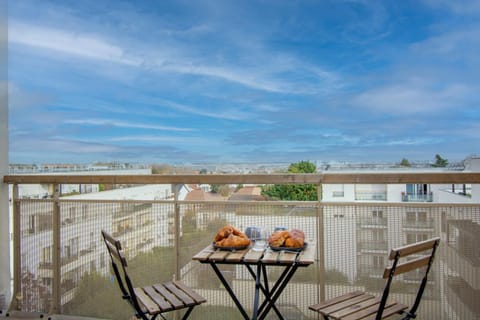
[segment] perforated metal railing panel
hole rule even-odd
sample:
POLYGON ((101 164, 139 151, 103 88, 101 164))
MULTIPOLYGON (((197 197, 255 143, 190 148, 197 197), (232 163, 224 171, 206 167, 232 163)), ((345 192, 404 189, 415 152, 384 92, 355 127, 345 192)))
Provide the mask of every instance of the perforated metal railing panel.
MULTIPOLYGON (((120 292, 110 272, 110 261, 101 238, 100 230, 105 229, 121 240, 129 260, 129 270, 137 286, 173 279, 178 265, 180 279, 209 300, 193 312, 191 319, 240 319, 240 314, 210 267, 191 260, 192 256, 211 242, 218 229, 226 224, 231 224, 244 231, 249 227, 262 227, 272 231, 277 227, 296 228, 304 231, 308 242, 315 243, 318 249, 315 263, 307 268, 301 268, 290 282, 277 303, 279 309, 289 319, 316 319, 316 315, 307 309, 309 305, 352 290, 361 289, 377 294, 383 290, 382 270, 388 262, 387 257, 391 248, 437 236, 442 239, 419 311, 419 319, 478 319, 480 315, 480 245, 480 206, 450 204, 446 205, 374 203, 343 203, 294 202, 178 202, 180 247, 175 247, 175 221, 176 207, 174 201, 113 201, 59 200, 60 240, 60 288, 62 313, 116 319, 129 319, 133 310, 120 298, 120 292)), ((53 297, 53 226, 54 200, 21 200, 21 291, 16 296, 21 310, 46 312, 50 310, 53 297)), ((242 266, 223 266, 223 272, 247 310, 251 309, 253 284, 251 277, 242 266)), ((394 282, 391 295, 405 304, 411 304, 420 280, 418 272, 404 275, 394 282)), ((269 271, 269 279, 275 280, 280 271, 273 266, 269 271)))

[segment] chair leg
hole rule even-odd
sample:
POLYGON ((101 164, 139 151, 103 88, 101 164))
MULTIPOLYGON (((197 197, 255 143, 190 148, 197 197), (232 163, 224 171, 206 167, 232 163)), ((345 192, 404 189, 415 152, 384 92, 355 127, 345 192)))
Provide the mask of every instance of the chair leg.
POLYGON ((415 319, 416 317, 416 315, 414 314, 409 313, 411 312, 406 312, 406 314, 402 319, 402 320, 406 320, 415 319))
POLYGON ((136 313, 135 316, 137 319, 148 320, 150 320, 145 314, 141 313, 142 314, 136 313))
POLYGON ((186 320, 195 306, 190 306, 192 307, 189 307, 187 311, 183 317, 182 316, 182 320, 186 320))
POLYGON ((155 320, 157 316, 159 316, 163 319, 166 320, 165 316, 162 314, 158 314, 154 316, 151 320, 155 320))

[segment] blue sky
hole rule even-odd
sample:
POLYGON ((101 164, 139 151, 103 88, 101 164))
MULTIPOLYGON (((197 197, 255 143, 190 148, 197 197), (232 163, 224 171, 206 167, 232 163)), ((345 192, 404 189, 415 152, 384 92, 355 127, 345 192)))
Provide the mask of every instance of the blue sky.
POLYGON ((271 0, 247 1, 210 0, 140 1, 59 1, 9 0, 8 16, 9 70, 9 158, 11 163, 50 163, 106 161, 162 163, 293 162, 304 160, 365 162, 398 161, 405 157, 411 161, 433 160, 437 153, 453 162, 480 152, 480 2, 475 0, 293 1, 271 0))

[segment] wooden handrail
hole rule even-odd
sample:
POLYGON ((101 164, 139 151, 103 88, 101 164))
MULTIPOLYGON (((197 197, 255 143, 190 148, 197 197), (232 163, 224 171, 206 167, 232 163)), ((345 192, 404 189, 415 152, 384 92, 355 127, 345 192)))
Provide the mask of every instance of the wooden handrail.
POLYGON ((162 175, 158 174, 144 175, 97 175, 93 174, 81 175, 56 174, 52 175, 39 174, 35 175, 5 175, 2 182, 10 184, 130 184, 195 184, 199 183, 210 184, 235 183, 242 184, 394 184, 417 183, 440 184, 471 184, 480 183, 480 172, 408 172, 394 172, 384 173, 360 172, 358 173, 328 173, 306 174, 218 174, 162 175))

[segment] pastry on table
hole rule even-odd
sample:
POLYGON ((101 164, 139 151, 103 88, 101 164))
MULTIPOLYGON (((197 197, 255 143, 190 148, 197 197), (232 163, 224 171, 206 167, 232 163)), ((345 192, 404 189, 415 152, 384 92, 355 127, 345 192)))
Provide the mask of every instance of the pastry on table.
POLYGON ((269 239, 269 245, 272 247, 277 247, 298 248, 302 248, 305 243, 305 236, 303 231, 298 229, 293 229, 289 231, 286 230, 282 231, 277 231, 272 234, 269 239))
POLYGON ((250 240, 243 232, 236 228, 230 225, 221 228, 217 233, 214 238, 214 242, 215 246, 220 247, 244 247, 250 245, 250 240))

